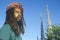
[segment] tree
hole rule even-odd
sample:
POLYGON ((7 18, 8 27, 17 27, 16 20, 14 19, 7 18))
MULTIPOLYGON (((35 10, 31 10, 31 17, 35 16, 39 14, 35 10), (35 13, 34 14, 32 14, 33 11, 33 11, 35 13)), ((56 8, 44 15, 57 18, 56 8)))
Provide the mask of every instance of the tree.
POLYGON ((47 29, 47 40, 60 40, 60 26, 56 26, 52 25, 52 29, 51 29, 47 29), (51 31, 52 30, 52 33, 51 31))

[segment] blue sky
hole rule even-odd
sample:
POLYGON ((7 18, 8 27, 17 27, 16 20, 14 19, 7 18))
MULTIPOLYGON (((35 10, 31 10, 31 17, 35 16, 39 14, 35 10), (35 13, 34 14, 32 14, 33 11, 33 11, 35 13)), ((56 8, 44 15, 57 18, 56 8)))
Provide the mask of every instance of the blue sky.
POLYGON ((7 5, 8 5, 13 2, 20 2, 22 5, 24 10, 23 14, 24 12, 24 16, 27 27, 25 29, 25 33, 26 34, 22 35, 22 40, 37 40, 37 35, 39 39, 41 38, 40 35, 41 31, 40 33, 40 12, 41 10, 43 17, 42 15, 43 21, 44 31, 46 31, 46 30, 47 25, 46 27, 47 23, 46 8, 46 4, 48 4, 48 7, 50 14, 51 21, 53 25, 57 24, 55 25, 60 25, 60 7, 59 3, 60 5, 60 0, 0 0, 0 29, 2 27, 5 21, 6 15, 5 13, 7 5))

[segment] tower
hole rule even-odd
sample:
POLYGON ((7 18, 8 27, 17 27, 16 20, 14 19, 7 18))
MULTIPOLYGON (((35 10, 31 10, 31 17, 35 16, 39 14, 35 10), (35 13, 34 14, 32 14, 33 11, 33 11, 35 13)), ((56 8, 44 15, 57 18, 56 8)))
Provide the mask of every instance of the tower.
POLYGON ((50 15, 49 14, 48 5, 46 5, 46 9, 47 17, 47 25, 50 30, 52 28, 51 23, 50 15))
POLYGON ((54 38, 52 36, 53 33, 51 21, 48 8, 48 5, 46 5, 46 9, 47 19, 47 33, 48 37, 47 35, 47 40, 54 40, 54 38))
POLYGON ((37 35, 37 40, 38 40, 38 36, 37 35))
POLYGON ((40 16, 41 28, 41 40, 44 40, 44 34, 43 23, 42 18, 42 14, 40 12, 40 16))

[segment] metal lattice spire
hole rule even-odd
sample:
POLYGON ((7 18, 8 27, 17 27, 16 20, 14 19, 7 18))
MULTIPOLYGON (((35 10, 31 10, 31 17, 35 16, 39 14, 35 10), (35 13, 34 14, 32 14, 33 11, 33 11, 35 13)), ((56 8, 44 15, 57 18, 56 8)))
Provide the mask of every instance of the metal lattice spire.
POLYGON ((40 12, 40 16, 41 28, 41 40, 44 40, 44 34, 43 23, 42 18, 42 14, 40 12))
POLYGON ((48 5, 46 5, 46 9, 47 17, 47 24, 48 28, 52 28, 51 23, 50 15, 49 14, 48 5))

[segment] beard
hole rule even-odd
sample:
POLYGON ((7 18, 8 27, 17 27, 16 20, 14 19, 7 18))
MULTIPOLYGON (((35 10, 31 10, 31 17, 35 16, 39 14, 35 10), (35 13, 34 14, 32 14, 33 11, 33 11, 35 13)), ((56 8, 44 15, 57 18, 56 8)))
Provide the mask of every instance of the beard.
POLYGON ((22 18, 23 17, 16 17, 16 21, 20 21, 22 18))

